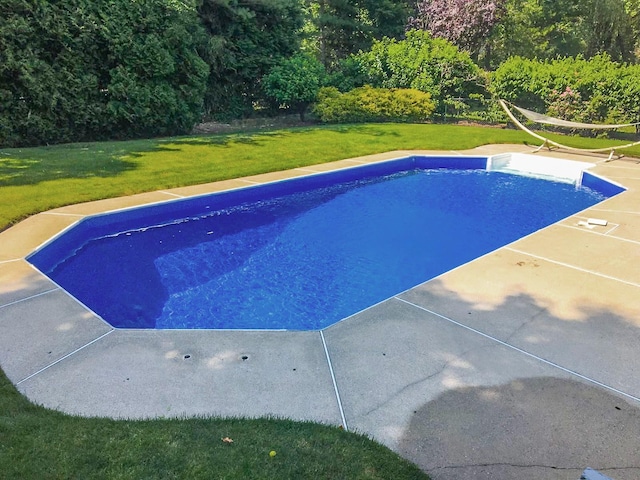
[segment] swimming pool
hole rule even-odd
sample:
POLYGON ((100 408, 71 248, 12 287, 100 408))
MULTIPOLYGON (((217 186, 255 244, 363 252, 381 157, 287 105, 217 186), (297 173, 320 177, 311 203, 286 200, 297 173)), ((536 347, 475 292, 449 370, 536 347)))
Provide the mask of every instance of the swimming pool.
POLYGON ((487 170, 487 157, 409 157, 387 162, 92 217, 82 221, 28 258, 30 262, 116 328, 200 329, 261 329, 318 330, 335 322, 592 205, 622 190, 595 177, 586 175, 582 186, 487 170))

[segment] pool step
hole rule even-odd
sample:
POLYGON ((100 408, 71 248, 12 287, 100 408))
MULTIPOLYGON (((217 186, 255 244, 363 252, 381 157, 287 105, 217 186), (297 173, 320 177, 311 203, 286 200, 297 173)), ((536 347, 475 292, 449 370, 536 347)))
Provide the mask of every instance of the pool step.
POLYGON ((583 171, 593 166, 591 163, 568 160, 521 153, 508 153, 490 157, 486 168, 491 171, 497 171, 535 177, 545 178, 567 183, 580 184, 583 171))

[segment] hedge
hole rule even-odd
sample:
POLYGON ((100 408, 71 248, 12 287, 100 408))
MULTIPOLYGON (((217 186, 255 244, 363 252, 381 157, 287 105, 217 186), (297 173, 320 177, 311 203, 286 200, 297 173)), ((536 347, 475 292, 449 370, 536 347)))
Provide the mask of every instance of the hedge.
POLYGON ((320 90, 315 108, 315 112, 321 121, 331 123, 349 123, 386 121, 407 122, 423 121, 431 116, 436 108, 430 94, 414 89, 396 89, 376 88, 369 86, 364 86, 342 94, 336 87, 326 87, 320 90))
POLYGON ((632 65, 614 62, 605 53, 586 60, 582 57, 557 59, 550 61, 541 61, 515 57, 506 61, 491 75, 490 90, 494 97, 501 98, 520 106, 568 120, 592 123, 622 123, 640 121, 640 65, 632 65))

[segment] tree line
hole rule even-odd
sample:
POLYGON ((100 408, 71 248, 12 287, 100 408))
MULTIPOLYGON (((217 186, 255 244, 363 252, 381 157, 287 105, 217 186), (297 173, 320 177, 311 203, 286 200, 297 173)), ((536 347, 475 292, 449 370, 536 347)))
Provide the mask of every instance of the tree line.
POLYGON ((396 111, 414 111, 401 102, 417 101, 426 106, 425 99, 411 91, 395 97, 365 89, 350 98, 337 95, 367 85, 380 88, 408 88, 427 93, 434 103, 425 110, 440 112, 457 97, 486 94, 488 74, 515 57, 548 63, 567 56, 588 60, 603 55, 616 64, 636 64, 640 26, 640 0, 127 0, 0 0, 0 145, 9 146, 183 134, 203 119, 226 120, 260 114, 273 114, 286 105, 302 114, 323 86, 336 89, 322 96, 344 109, 346 99, 364 95, 394 103, 396 111))

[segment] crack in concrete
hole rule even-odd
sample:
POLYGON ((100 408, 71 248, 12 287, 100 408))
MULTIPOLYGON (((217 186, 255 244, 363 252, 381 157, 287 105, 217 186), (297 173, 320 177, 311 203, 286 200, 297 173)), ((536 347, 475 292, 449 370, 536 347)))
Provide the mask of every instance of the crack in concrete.
POLYGON ((384 401, 363 414, 365 417, 389 404, 392 400, 403 394, 406 391, 415 386, 428 381, 440 375, 453 363, 465 358, 470 352, 492 347, 492 345, 487 345, 483 346, 470 348, 457 355, 455 359, 446 360, 437 371, 410 383, 401 388, 392 394, 384 401))
POLYGON ((556 470, 573 470, 582 471, 587 467, 561 467, 552 465, 534 464, 524 464, 502 463, 496 462, 498 463, 484 463, 464 465, 456 465, 436 467, 432 469, 463 469, 467 468, 490 467, 503 467, 526 468, 542 468, 556 470))
POLYGON ((540 310, 526 320, 510 333, 505 340, 505 342, 510 342, 513 337, 522 330, 535 320, 542 314, 547 312, 546 308, 540 308, 540 310))
MULTIPOLYGON (((543 468, 555 470, 571 470, 584 471, 587 466, 573 467, 565 467, 552 465, 536 464, 527 464, 503 463, 497 462, 495 463, 484 463, 464 465, 454 465, 448 466, 430 467, 429 470, 444 469, 458 469, 484 467, 503 467, 526 468, 543 468)), ((640 466, 610 467, 606 467, 588 466, 600 472, 630 470, 640 470, 640 466)))

